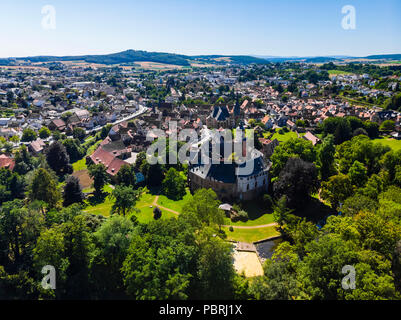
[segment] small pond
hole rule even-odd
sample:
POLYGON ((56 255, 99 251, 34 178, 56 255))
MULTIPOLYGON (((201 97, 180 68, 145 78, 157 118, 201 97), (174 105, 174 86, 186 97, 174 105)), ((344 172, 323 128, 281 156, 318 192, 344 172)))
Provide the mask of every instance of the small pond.
POLYGON ((281 238, 275 238, 277 239, 267 240, 254 245, 256 246, 256 249, 257 251, 261 259, 270 259, 278 245, 283 241, 281 238))

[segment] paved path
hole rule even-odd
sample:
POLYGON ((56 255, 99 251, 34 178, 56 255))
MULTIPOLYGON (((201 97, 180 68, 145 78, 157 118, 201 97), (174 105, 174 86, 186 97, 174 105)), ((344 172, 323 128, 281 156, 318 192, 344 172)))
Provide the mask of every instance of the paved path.
MULTIPOLYGON (((228 227, 232 226, 235 229, 252 229, 263 228, 272 227, 277 225, 277 223, 271 223, 269 224, 260 225, 254 226, 242 226, 226 225, 222 225, 222 227, 228 227)), ((181 214, 180 213, 176 211, 162 206, 157 203, 159 198, 159 196, 157 195, 154 200, 152 204, 154 206, 160 207, 159 208, 173 213, 177 215, 181 214)))

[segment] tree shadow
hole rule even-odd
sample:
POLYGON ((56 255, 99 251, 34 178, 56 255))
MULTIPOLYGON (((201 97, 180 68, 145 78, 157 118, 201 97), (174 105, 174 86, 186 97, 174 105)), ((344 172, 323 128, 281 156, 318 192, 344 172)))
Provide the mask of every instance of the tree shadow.
POLYGON ((316 223, 317 223, 326 217, 330 215, 334 215, 337 214, 337 211, 329 206, 325 204, 317 199, 311 197, 305 207, 298 209, 297 209, 292 213, 295 215, 300 217, 305 218, 309 221, 316 223))
POLYGON ((244 210, 248 213, 248 220, 252 221, 257 219, 267 214, 271 214, 272 210, 267 209, 265 204, 264 204, 262 199, 256 199, 252 201, 246 201, 242 202, 241 207, 244 210))
POLYGON ((104 202, 107 196, 109 196, 109 193, 105 192, 100 192, 102 193, 93 193, 87 197, 87 203, 92 206, 95 206, 104 202))

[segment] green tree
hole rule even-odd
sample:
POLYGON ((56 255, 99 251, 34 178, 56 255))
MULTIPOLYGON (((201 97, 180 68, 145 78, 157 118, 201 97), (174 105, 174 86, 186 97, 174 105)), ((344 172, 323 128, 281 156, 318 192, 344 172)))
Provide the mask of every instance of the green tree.
POLYGON ((46 202, 51 208, 55 208, 61 199, 61 194, 58 187, 57 182, 47 170, 43 168, 39 168, 34 172, 32 181, 28 188, 28 196, 31 201, 37 200, 46 202))
POLYGON ((211 189, 199 189, 194 193, 193 197, 186 202, 183 208, 183 214, 186 215, 194 216, 202 222, 208 225, 213 224, 219 224, 221 221, 221 217, 224 217, 224 213, 219 208, 220 202, 217 198, 216 193, 211 189))
POLYGON ((70 163, 73 163, 81 159, 85 156, 86 152, 84 148, 81 145, 78 139, 64 139, 62 143, 64 146, 69 157, 70 161, 70 163))
POLYGON ((185 180, 179 172, 173 168, 170 168, 167 172, 163 181, 162 182, 162 188, 163 192, 168 198, 176 200, 182 199, 184 197, 186 193, 185 186, 185 180))
POLYGON ((193 288, 191 281, 196 274, 196 267, 198 249, 195 241, 194 228, 182 219, 160 219, 149 223, 144 230, 133 234, 130 243, 126 259, 123 264, 122 270, 124 282, 128 295, 138 300, 173 299, 187 299, 191 292, 197 292, 193 288))
POLYGON ((51 169, 55 172, 57 176, 61 177, 67 174, 71 174, 73 171, 68 154, 67 153, 66 149, 63 144, 58 141, 54 141, 47 149, 46 152, 46 158, 47 162, 51 169))
POLYGON ((314 164, 306 162, 299 158, 289 158, 285 166, 280 173, 279 177, 274 183, 274 192, 279 197, 285 195, 290 207, 299 208, 307 204, 310 194, 317 191, 319 185, 316 167, 314 164))
POLYGON ((131 187, 123 186, 116 186, 111 195, 111 197, 115 199, 111 212, 121 214, 124 216, 134 210, 135 205, 141 194, 141 189, 135 190, 131 187))
POLYGON ((331 204, 332 208, 337 208, 340 202, 342 202, 349 197, 353 195, 353 189, 352 184, 348 176, 340 174, 330 177, 328 181, 322 183, 321 193, 320 195, 323 199, 328 200, 331 204))
POLYGON ((395 122, 391 120, 385 120, 380 126, 379 130, 383 132, 391 132, 395 130, 395 122))
POLYGON ((274 221, 278 224, 280 231, 283 235, 284 231, 284 228, 285 224, 289 223, 291 219, 291 212, 293 212, 293 210, 288 208, 287 205, 287 201, 286 196, 282 196, 273 206, 273 217, 274 221))
POLYGON ((79 127, 75 127, 72 134, 74 139, 78 139, 79 141, 83 141, 85 139, 86 133, 85 129, 79 127))
POLYGON ((124 186, 128 186, 135 187, 136 183, 136 176, 135 171, 133 166, 129 165, 123 165, 118 172, 116 176, 117 184, 124 186))
POLYGON ((273 154, 271 158, 272 164, 273 162, 271 172, 273 177, 277 177, 286 164, 289 158, 294 157, 298 157, 305 161, 310 162, 314 162, 316 159, 316 152, 311 142, 303 139, 296 139, 292 138, 276 147, 273 154))
POLYGON ((323 139, 322 143, 318 148, 317 157, 317 161, 320 173, 321 179, 325 180, 329 177, 335 172, 334 163, 334 156, 335 152, 334 139, 333 135, 329 134, 323 139))
POLYGON ((41 139, 45 139, 49 137, 50 137, 51 133, 51 132, 47 127, 43 126, 39 131, 39 136, 41 139))
POLYGON ((29 264, 32 250, 35 246, 36 240, 44 226, 44 217, 38 211, 24 207, 24 204, 22 200, 16 200, 3 203, 0 209, 0 263, 5 266, 8 267, 14 266, 14 270, 21 267, 25 263, 29 264))
POLYGON ((95 165, 90 165, 88 168, 88 172, 91 178, 94 180, 93 185, 95 189, 96 194, 102 194, 103 187, 109 182, 109 177, 106 171, 106 167, 102 164, 99 164, 95 165))
POLYGON ((34 169, 35 166, 33 157, 32 157, 27 148, 25 145, 21 145, 21 147, 17 151, 15 155, 15 164, 14 171, 22 175, 23 175, 30 171, 34 169))
POLYGON ((66 181, 63 192, 63 200, 64 198, 63 205, 66 207, 74 203, 82 203, 85 198, 84 194, 83 194, 79 179, 77 177, 73 176, 69 176, 66 180, 66 181))
POLYGON ((366 167, 361 163, 359 161, 355 161, 351 167, 348 173, 350 179, 352 184, 358 187, 363 187, 366 183, 368 179, 366 167))
POLYGON ((29 142, 33 141, 37 139, 37 135, 35 131, 34 130, 30 128, 27 128, 23 130, 23 133, 21 139, 22 142, 29 142))
POLYGON ((200 298, 207 299, 232 299, 234 294, 234 285, 235 273, 232 262, 231 245, 216 237, 212 237, 208 240, 201 244, 198 266, 199 288, 199 292, 200 298))
POLYGON ((96 248, 93 252, 90 264, 90 275, 92 286, 95 288, 93 293, 97 299, 125 298, 125 288, 123 282, 123 276, 121 270, 123 263, 126 258, 130 244, 134 226, 130 220, 122 216, 114 215, 105 221, 97 230, 94 234, 96 248))

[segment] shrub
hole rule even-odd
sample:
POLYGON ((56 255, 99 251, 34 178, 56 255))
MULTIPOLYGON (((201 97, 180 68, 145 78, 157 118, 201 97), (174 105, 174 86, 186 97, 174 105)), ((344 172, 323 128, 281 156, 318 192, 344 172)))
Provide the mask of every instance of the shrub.
POLYGON ((162 212, 160 209, 161 208, 155 207, 153 211, 155 221, 156 220, 157 220, 161 218, 162 212))
POLYGON ((230 226, 229 229, 230 232, 233 232, 234 230, 232 226, 230 226))
POLYGON ((240 220, 244 221, 244 222, 248 220, 248 215, 246 211, 242 210, 238 212, 238 213, 240 220))
POLYGON ((263 201, 264 205, 268 208, 272 208, 273 204, 273 200, 271 196, 268 194, 264 194, 263 197, 263 201))

